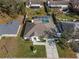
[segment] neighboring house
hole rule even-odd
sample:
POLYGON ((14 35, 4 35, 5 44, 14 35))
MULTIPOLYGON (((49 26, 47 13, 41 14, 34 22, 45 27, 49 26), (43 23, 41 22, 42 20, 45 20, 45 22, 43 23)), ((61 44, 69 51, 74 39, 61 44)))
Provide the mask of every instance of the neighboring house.
POLYGON ((26 3, 26 7, 36 8, 40 8, 43 7, 43 1, 41 0, 28 0, 26 3))
POLYGON ((74 7, 75 8, 79 9, 79 0, 70 0, 70 4, 71 2, 74 7))
POLYGON ((53 22, 51 17, 49 16, 35 16, 37 17, 33 17, 33 23, 31 22, 26 22, 25 32, 24 35, 24 39, 27 39, 32 37, 35 36, 40 37, 38 36, 43 36, 47 37, 47 34, 44 32, 48 31, 46 32, 50 31, 48 32, 52 31, 53 26, 54 27, 52 22, 53 22))
POLYGON ((69 32, 74 36, 73 39, 79 39, 79 22, 61 22, 63 31, 67 31, 69 34, 69 32))
POLYGON ((48 6, 52 8, 54 7, 59 8, 67 8, 69 3, 72 3, 73 4, 75 8, 79 8, 79 0, 27 0, 26 3, 26 7, 39 8, 43 7, 43 3, 47 1, 48 6))
POLYGON ((49 7, 54 8, 52 7, 61 8, 67 8, 68 6, 69 0, 48 0, 47 3, 49 7))
POLYGON ((16 37, 19 32, 21 25, 20 27, 20 22, 16 20, 12 20, 14 21, 9 21, 9 22, 4 24, 0 24, 0 37, 5 37, 3 36, 12 37, 16 37))

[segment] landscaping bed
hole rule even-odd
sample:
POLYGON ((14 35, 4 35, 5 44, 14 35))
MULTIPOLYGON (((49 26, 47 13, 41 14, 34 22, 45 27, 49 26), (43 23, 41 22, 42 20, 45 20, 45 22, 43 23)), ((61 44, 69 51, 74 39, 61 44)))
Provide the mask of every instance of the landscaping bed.
POLYGON ((15 58, 15 57, 18 58, 46 58, 46 53, 45 46, 43 45, 37 45, 33 46, 35 50, 36 48, 37 52, 36 53, 32 53, 34 52, 30 49, 30 45, 31 47, 33 45, 31 41, 24 41, 23 39, 19 38, 4 38, 6 37, 2 38, 2 40, 0 42, 0 58, 5 58, 5 57, 9 58, 7 57, 12 58, 10 57, 15 58))
POLYGON ((60 58, 76 58, 77 57, 75 51, 74 53, 71 49, 65 48, 64 49, 62 48, 57 44, 56 46, 57 46, 58 53, 60 58))

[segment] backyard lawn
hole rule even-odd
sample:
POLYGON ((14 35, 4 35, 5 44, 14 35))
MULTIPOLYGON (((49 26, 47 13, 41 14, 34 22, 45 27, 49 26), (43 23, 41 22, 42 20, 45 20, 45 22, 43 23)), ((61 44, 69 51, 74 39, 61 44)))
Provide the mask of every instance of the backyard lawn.
POLYGON ((58 11, 60 10, 56 8, 53 9, 51 8, 47 9, 49 10, 49 14, 54 13, 55 14, 57 19, 60 20, 64 21, 62 20, 73 21, 75 19, 79 19, 79 15, 78 15, 71 13, 65 13, 67 14, 60 12, 62 11, 58 11))
POLYGON ((45 10, 44 12, 44 8, 34 8, 36 9, 32 8, 26 8, 26 13, 29 19, 30 19, 34 16, 42 16, 46 15, 45 10))
POLYGON ((23 39, 19 38, 6 38, 4 36, 0 42, 0 58, 3 57, 1 58, 6 57, 10 57, 8 58, 12 57, 13 58, 14 57, 19 58, 23 57, 21 58, 33 58, 34 57, 39 58, 43 58, 41 57, 46 58, 46 53, 45 46, 41 45, 37 46, 39 45, 35 45, 34 47, 37 51, 38 52, 34 53, 33 52, 30 48, 30 47, 32 44, 32 42, 30 41, 24 41, 23 39))
POLYGON ((65 49, 61 48, 58 44, 57 47, 58 53, 60 58, 76 58, 76 53, 71 50, 72 49, 64 48, 65 49))

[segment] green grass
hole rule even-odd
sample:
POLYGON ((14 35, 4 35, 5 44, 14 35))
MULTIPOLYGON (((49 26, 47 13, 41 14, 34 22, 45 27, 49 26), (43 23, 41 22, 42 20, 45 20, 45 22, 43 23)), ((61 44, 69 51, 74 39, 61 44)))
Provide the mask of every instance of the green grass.
POLYGON ((76 53, 71 50, 72 49, 64 48, 65 49, 61 48, 57 43, 57 47, 58 53, 60 58, 76 58, 76 53))
POLYGON ((44 8, 39 8, 35 9, 31 8, 26 8, 26 13, 28 16, 30 20, 33 16, 42 16, 46 15, 45 10, 44 12, 44 8))
POLYGON ((66 13, 68 14, 59 14, 58 13, 57 18, 61 20, 66 19, 71 21, 75 19, 79 19, 79 16, 75 14, 70 14, 66 13))
POLYGON ((63 21, 65 20, 63 19, 67 19, 67 21, 73 21, 75 19, 79 19, 79 15, 78 15, 71 13, 67 13, 65 14, 60 11, 56 8, 52 9, 53 8, 49 8, 49 12, 50 14, 54 13, 55 14, 57 19, 63 21))
POLYGON ((8 53, 6 53, 5 49, 4 49, 3 53, 1 49, 0 52, 0 57, 10 57, 23 58, 46 58, 46 53, 45 46, 43 45, 34 45, 34 48, 38 51, 34 54, 31 50, 30 47, 32 44, 32 42, 30 41, 24 41, 23 39, 19 38, 3 38, 0 42, 0 46, 1 44, 0 48, 3 44, 4 43, 8 43, 6 44, 8 51, 8 53), (1 42, 2 40, 2 44, 1 42), (9 44, 9 42, 10 42, 10 43, 9 44), (11 49, 8 49, 9 48, 11 49))

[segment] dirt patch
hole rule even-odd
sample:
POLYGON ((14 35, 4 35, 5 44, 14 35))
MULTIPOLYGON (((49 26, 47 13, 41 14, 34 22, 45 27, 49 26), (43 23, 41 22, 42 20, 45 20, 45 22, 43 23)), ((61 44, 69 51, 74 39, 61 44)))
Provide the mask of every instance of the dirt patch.
POLYGON ((17 39, 16 38, 5 38, 0 41, 0 57, 8 57, 8 56, 11 57, 11 56, 13 57, 15 54, 14 52, 16 52, 17 49, 17 39), (6 54, 7 54, 7 55, 6 54), (11 56, 10 56, 11 55, 11 56), (13 55, 13 56, 12 56, 13 55))

